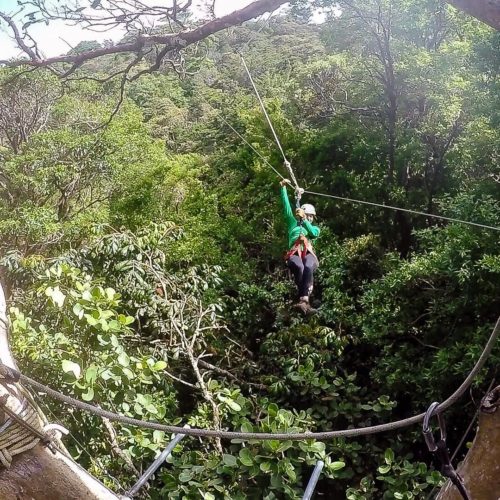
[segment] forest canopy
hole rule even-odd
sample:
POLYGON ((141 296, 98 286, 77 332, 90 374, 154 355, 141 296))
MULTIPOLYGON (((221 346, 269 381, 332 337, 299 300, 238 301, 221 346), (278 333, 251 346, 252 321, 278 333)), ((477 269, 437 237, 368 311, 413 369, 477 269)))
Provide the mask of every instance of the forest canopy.
MULTIPOLYGON (((500 258, 498 231, 432 218, 432 214, 500 228, 500 138, 499 33, 440 0, 299 1, 254 20, 269 9, 252 11, 242 26, 203 32, 214 19, 200 21, 184 11, 159 10, 157 28, 140 55, 114 49, 138 32, 131 11, 122 20, 131 31, 117 44, 88 39, 48 64, 18 63, 0 66, 0 258, 2 282, 8 292, 12 349, 22 372, 62 392, 127 416, 201 428, 266 432, 323 431, 375 425, 416 415, 455 391, 477 360, 499 312, 500 258), (420 215, 305 193, 302 200, 315 206, 321 231, 316 250, 320 263, 311 300, 319 313, 307 319, 291 310, 295 290, 282 256, 287 247, 278 176, 288 173, 238 53, 242 53, 301 187, 311 192, 393 206, 424 213, 420 215), (164 44, 177 33, 203 33, 203 37, 183 47, 164 44), (104 52, 79 64, 80 54, 104 52)), ((222 441, 218 439, 184 439, 150 484, 149 498, 300 499, 317 460, 326 462, 316 491, 330 499, 427 498, 444 482, 428 452, 418 426, 372 436, 326 441, 222 441)), ((49 419, 63 423, 71 432, 64 442, 75 460, 117 493, 124 493, 172 437, 164 433, 113 424, 44 399, 40 404, 49 419)), ((462 403, 446 412, 449 447, 463 458, 473 432, 459 445, 500 360, 496 349, 462 403)), ((44 10, 44 0, 28 1, 39 8, 31 23, 69 13, 44 10)), ((285 2, 270 2, 272 11, 285 2)))

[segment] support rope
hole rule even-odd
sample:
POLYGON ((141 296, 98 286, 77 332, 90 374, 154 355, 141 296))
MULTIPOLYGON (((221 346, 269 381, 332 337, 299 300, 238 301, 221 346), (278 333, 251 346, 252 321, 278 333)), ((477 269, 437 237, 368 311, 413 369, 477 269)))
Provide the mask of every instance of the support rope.
MULTIPOLYGON (((33 448, 39 443, 50 444, 50 437, 43 432, 42 422, 39 417, 38 413, 33 406, 24 400, 19 413, 13 410, 6 405, 10 395, 6 394, 0 397, 0 408, 3 413, 9 417, 0 430, 0 463, 4 468, 9 468, 15 456, 33 448)), ((7 383, 3 380, 2 383, 7 383)))
MULTIPOLYGON (((422 421, 426 413, 384 424, 372 426, 332 431, 320 432, 286 433, 268 433, 225 431, 196 428, 187 428, 163 424, 153 421, 143 421, 101 409, 95 406, 65 395, 32 379, 16 370, 15 374, 19 376, 20 381, 51 397, 71 406, 120 423, 177 434, 205 437, 215 437, 225 439, 254 440, 328 440, 341 437, 355 437, 369 435, 404 428, 422 421)), ((491 353, 500 332, 500 317, 499 317, 478 360, 464 381, 455 392, 436 408, 434 414, 440 414, 453 405, 465 392, 484 365, 491 353)))
POLYGON ((282 180, 284 177, 266 158, 250 143, 226 120, 219 111, 218 115, 221 120, 247 145, 270 167, 282 180))
POLYGON ((284 162, 285 166, 287 169, 294 185, 295 190, 298 191, 299 190, 299 186, 290 163, 287 158, 271 120, 268 114, 262 99, 248 67, 244 58, 240 51, 239 53, 240 58, 248 76, 254 90, 266 119, 274 137, 276 143, 282 155, 284 162))

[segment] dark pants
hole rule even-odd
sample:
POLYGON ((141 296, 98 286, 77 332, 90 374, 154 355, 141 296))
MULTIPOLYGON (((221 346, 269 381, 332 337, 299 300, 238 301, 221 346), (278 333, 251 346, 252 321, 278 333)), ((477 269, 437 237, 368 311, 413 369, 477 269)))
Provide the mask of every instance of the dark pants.
POLYGON ((319 264, 315 255, 307 252, 307 255, 302 259, 297 253, 288 259, 287 264, 294 276, 295 282, 298 288, 299 297, 309 296, 313 285, 313 274, 319 264))

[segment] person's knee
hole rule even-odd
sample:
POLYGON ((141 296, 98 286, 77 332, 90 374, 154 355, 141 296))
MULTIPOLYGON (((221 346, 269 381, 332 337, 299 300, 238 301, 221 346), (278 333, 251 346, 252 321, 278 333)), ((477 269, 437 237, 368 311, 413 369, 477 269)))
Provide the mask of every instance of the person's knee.
POLYGON ((304 271, 305 267, 301 262, 300 264, 295 262, 290 265, 289 266, 293 273, 298 273, 302 274, 304 271))
POLYGON ((315 271, 316 267, 314 262, 306 262, 304 266, 304 271, 306 271, 311 274, 315 271))

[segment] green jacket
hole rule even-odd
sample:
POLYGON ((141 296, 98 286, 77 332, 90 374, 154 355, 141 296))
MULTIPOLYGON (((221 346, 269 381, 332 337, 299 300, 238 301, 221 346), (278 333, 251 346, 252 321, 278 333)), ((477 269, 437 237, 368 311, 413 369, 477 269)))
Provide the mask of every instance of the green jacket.
POLYGON ((282 185, 281 192, 281 198, 283 203, 285 219, 287 225, 288 235, 288 244, 289 248, 292 248, 297 239, 301 234, 305 236, 310 240, 312 240, 318 237, 320 233, 320 228, 312 224, 307 220, 304 220, 300 226, 292 210, 289 200, 286 187, 282 185))

